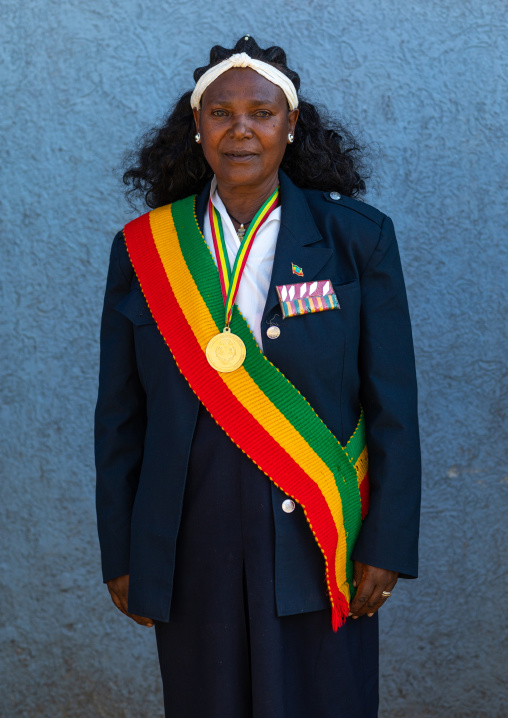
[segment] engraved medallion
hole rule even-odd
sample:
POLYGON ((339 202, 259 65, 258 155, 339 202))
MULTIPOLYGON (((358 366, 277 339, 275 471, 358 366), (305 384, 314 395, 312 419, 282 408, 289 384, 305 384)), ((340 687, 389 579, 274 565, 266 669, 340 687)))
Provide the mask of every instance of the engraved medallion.
POLYGON ((206 353, 207 359, 210 365, 219 372, 231 372, 236 370, 243 364, 246 354, 246 348, 241 338, 231 332, 229 327, 225 327, 222 333, 218 334, 211 338, 206 347, 206 353))
POLYGON ((269 339, 277 339, 280 335, 281 331, 279 327, 275 325, 273 325, 268 328, 266 333, 269 339))

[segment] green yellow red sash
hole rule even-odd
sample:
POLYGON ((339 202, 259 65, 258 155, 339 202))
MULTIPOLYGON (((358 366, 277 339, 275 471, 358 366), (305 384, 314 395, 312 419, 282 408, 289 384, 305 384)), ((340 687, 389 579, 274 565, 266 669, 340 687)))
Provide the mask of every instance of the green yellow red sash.
POLYGON ((246 347, 246 360, 238 370, 228 373, 219 373, 208 364, 205 353, 207 342, 224 327, 224 306, 218 270, 198 225, 195 213, 195 197, 188 198, 154 210, 125 225, 124 234, 129 256, 154 319, 180 370, 199 399, 236 445, 284 492, 302 506, 311 529, 325 559, 326 578, 332 611, 332 626, 335 631, 347 619, 352 593, 353 565, 350 556, 368 506, 368 464, 363 412, 355 431, 345 447, 335 438, 302 395, 267 358, 260 350, 245 320, 238 311, 233 313, 230 330, 242 339, 246 347))

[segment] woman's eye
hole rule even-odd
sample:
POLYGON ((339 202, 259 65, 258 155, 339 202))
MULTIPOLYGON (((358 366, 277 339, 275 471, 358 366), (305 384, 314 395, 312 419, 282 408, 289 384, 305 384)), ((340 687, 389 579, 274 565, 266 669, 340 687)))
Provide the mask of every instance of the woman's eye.
POLYGON ((269 111, 265 110, 261 110, 256 113, 256 116, 263 117, 269 117, 271 113, 269 111))
POLYGON ((220 117, 226 116, 227 114, 225 110, 216 110, 211 113, 215 116, 220 117))

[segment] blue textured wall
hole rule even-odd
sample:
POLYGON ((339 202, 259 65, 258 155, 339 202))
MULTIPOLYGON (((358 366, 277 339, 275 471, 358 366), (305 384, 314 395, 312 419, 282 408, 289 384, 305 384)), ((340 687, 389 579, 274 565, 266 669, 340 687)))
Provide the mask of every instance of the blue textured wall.
POLYGON ((195 0, 191 3, 102 0, 1 0, 2 133, 1 252, 2 323, 0 559, 0 588, 2 599, 0 716, 151 718, 163 715, 153 633, 135 626, 116 611, 101 584, 93 505, 92 413, 96 394, 99 321, 110 241, 129 216, 118 179, 122 155, 139 133, 160 118, 175 95, 190 87, 193 67, 206 63, 206 49, 216 42, 229 44, 248 31, 262 44, 284 44, 292 64, 301 72, 303 91, 351 119, 378 148, 376 182, 367 199, 393 217, 399 237, 413 319, 420 382, 424 472, 421 580, 399 584, 382 617, 382 716, 499 718, 508 715, 500 639, 506 629, 506 524, 501 510, 507 494, 506 433, 507 426, 506 337, 507 96, 506 0, 400 0, 344 2, 272 0, 268 3, 195 0))

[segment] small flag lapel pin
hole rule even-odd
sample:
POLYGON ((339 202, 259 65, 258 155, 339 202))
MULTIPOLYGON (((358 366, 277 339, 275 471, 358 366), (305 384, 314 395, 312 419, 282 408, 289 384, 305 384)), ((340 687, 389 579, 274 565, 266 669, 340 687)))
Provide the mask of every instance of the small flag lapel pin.
POLYGON ((293 263, 292 264, 292 271, 295 275, 303 277, 304 276, 303 269, 297 265, 293 263))

